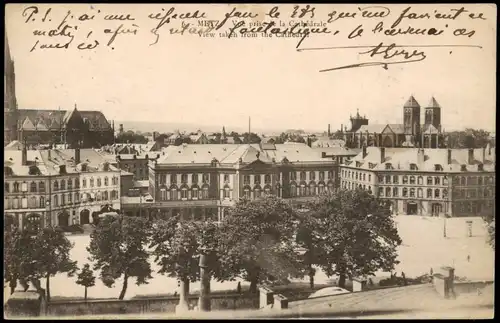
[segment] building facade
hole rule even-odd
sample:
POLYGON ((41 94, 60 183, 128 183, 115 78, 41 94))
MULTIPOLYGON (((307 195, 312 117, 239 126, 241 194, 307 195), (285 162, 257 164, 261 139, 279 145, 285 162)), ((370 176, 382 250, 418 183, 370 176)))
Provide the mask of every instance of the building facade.
POLYGON ((360 148, 364 146, 387 147, 385 148, 400 147, 443 148, 445 145, 445 136, 441 124, 441 107, 433 96, 429 103, 424 109, 424 113, 423 124, 421 121, 421 106, 413 96, 411 96, 403 106, 403 124, 369 124, 369 120, 365 116, 361 116, 358 111, 355 117, 351 117, 351 129, 341 127, 342 134, 347 146, 353 148, 360 148))
POLYGON ((365 147, 362 152, 340 167, 340 184, 343 189, 365 189, 390 203, 394 214, 418 215, 427 216, 473 216, 482 215, 494 212, 495 188, 495 156, 494 149, 441 149, 365 147))
POLYGON ((93 223, 93 217, 105 207, 109 206, 116 209, 120 208, 119 192, 120 188, 120 175, 119 170, 110 165, 92 150, 83 149, 65 150, 28 150, 24 148, 20 151, 6 151, 4 163, 4 210, 7 222, 18 224, 22 228, 36 228, 48 226, 59 226, 63 227, 75 224, 83 225, 93 223))
POLYGON ((336 180, 338 163, 330 158, 323 158, 320 152, 312 149, 304 144, 263 145, 255 144, 249 145, 219 144, 185 145, 178 146, 168 146, 159 158, 149 162, 149 194, 136 197, 122 197, 122 207, 125 213, 146 215, 156 217, 166 217, 179 214, 185 219, 222 221, 228 208, 233 206, 240 198, 257 199, 269 193, 290 200, 297 206, 328 190, 334 190, 338 184, 336 180))

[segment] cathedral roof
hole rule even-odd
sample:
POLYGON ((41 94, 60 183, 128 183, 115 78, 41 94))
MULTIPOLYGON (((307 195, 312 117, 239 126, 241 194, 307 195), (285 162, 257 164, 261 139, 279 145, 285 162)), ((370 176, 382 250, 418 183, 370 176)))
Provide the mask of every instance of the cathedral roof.
POLYGON ((23 122, 21 126, 21 129, 24 130, 28 130, 32 131, 36 130, 36 129, 32 121, 31 121, 29 117, 26 117, 23 122))
POLYGON ((440 108, 440 106, 434 97, 432 97, 427 107, 430 108, 440 108))
MULTIPOLYGON (((44 121, 45 125, 51 129, 59 129, 62 122, 63 126, 70 118, 73 114, 75 110, 71 110, 67 111, 63 110, 52 110, 30 109, 19 109, 18 111, 20 120, 23 120, 28 117, 34 124, 38 124, 40 120, 44 121)), ((83 119, 87 119, 91 131, 104 130, 110 130, 111 126, 101 111, 77 111, 83 119)))
POLYGON ((419 104, 413 96, 413 94, 407 101, 404 106, 406 108, 419 108, 420 106, 419 104))

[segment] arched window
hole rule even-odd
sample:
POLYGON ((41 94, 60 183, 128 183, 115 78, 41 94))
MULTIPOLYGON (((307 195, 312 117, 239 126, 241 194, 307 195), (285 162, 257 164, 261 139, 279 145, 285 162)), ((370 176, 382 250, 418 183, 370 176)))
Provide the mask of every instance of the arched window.
POLYGON ((385 178, 385 182, 388 184, 392 183, 391 182, 391 176, 390 175, 386 175, 385 178))
POLYGON ((309 180, 311 181, 316 179, 315 176, 315 171, 310 171, 309 176, 310 177, 309 180))
POLYGON ((440 177, 435 176, 437 177, 434 178, 435 184, 436 185, 440 185, 440 177))
MULTIPOLYGON (((318 186, 318 194, 324 194, 325 190, 325 188, 324 184, 320 183, 318 186)), ((346 184, 344 181, 344 185, 346 184)))
POLYGON ((202 191, 202 198, 204 199, 208 199, 209 197, 209 193, 208 186, 203 186, 202 191))
MULTIPOLYGON (((319 180, 322 181, 325 179, 325 173, 322 171, 320 171, 319 174, 319 180)), ((345 170, 342 170, 342 177, 345 177, 345 170)))
POLYGON ((98 177, 97 180, 97 187, 101 187, 102 182, 100 177, 98 177))
POLYGON ((37 188, 37 186, 35 182, 31 182, 30 185, 30 192, 36 192, 37 188))
POLYGON ((59 206, 58 195, 54 195, 53 198, 53 203, 54 207, 55 207, 59 206))
POLYGON ((245 187, 243 191, 243 194, 244 198, 249 199, 251 198, 250 189, 249 187, 245 187))
POLYGON ((391 189, 390 187, 386 187, 385 192, 386 197, 390 197, 391 195, 391 189))
POLYGON ((183 187, 181 190, 181 199, 183 199, 183 200, 188 198, 188 191, 187 187, 183 187))
POLYGON ((255 176, 254 174, 254 184, 260 184, 261 182, 261 176, 260 174, 256 174, 255 176))
POLYGON ((328 185, 328 190, 331 192, 335 191, 334 190, 334 184, 331 182, 329 182, 328 185))
POLYGON ((265 177, 265 184, 270 184, 271 182, 271 176, 270 174, 266 174, 265 177))
POLYGON ((333 179, 333 171, 328 171, 328 179, 333 179))
POLYGON ((460 185, 466 185, 466 180, 465 176, 461 176, 460 179, 460 185))
POLYGON ((176 200, 178 199, 178 195, 177 190, 176 188, 171 188, 170 191, 170 199, 172 200, 176 200))
POLYGON ((108 186, 109 185, 109 181, 108 177, 104 177, 104 186, 108 186))
POLYGON ((290 196, 294 197, 297 196, 297 186, 294 184, 293 183, 290 187, 290 196))
POLYGON ((423 177, 422 176, 418 176, 417 181, 418 185, 423 185, 423 177))
POLYGON ((60 188, 60 190, 65 190, 66 188, 66 182, 63 178, 61 181, 60 188))
POLYGON ((423 198, 423 192, 422 188, 418 188, 417 193, 417 197, 419 198, 423 198))
POLYGON ((29 208, 37 208, 37 198, 35 196, 31 196, 29 200, 29 208))
POLYGON ((410 176, 409 181, 410 179, 410 184, 413 185, 415 184, 415 176, 410 176))
POLYGON ((260 198, 261 196, 261 191, 260 187, 255 187, 254 190, 254 198, 260 198))
POLYGON ((107 201, 109 199, 109 195, 108 191, 104 191, 103 194, 103 200, 107 201))
POLYGON ((432 185, 433 183, 432 177, 430 176, 428 176, 427 179, 427 185, 432 185))
POLYGON ((177 178, 176 174, 171 174, 170 177, 170 183, 172 184, 177 183, 177 178))
POLYGON ((403 184, 408 184, 408 176, 404 175, 402 181, 403 184))
POLYGON ((250 175, 244 175, 243 180, 244 185, 250 185, 250 175))
POLYGON ((198 199, 199 195, 199 192, 198 187, 192 187, 192 198, 194 199, 198 199))
POLYGON ((415 188, 410 188, 410 197, 415 197, 415 188))
POLYGON ((45 182, 39 182, 38 187, 39 192, 41 193, 45 193, 45 182))
POLYGON ((310 189, 310 195, 316 195, 316 187, 315 183, 310 183, 309 187, 310 189))
POLYGON ((181 183, 187 183, 188 181, 188 174, 181 174, 181 183))
POLYGON ((396 197, 398 196, 398 189, 399 188, 395 187, 393 189, 393 196, 396 197))
POLYGON ((59 189, 59 184, 57 180, 55 181, 54 182, 54 191, 58 191, 59 189))
POLYGON ((40 196, 39 203, 39 208, 44 208, 46 207, 45 198, 44 196, 40 196))
POLYGON ((439 198, 440 196, 440 190, 439 189, 435 189, 434 193, 436 194, 434 194, 435 198, 439 198))
POLYGON ((82 187, 85 188, 87 187, 87 183, 86 179, 82 179, 82 187))
POLYGON ((90 187, 94 187, 94 179, 92 176, 90 179, 90 187))
POLYGON ((443 198, 447 198, 448 194, 448 193, 447 189, 443 189, 443 195, 442 193, 443 197, 443 198))
POLYGON ((398 181, 399 177, 398 175, 394 175, 393 178, 393 182, 394 184, 398 184, 399 180, 398 181))
POLYGON ((432 198, 432 189, 428 188, 430 189, 427 189, 427 198, 432 198))
MULTIPOLYGON (((68 190, 71 190, 73 187, 73 179, 68 179, 68 184, 67 182, 68 190)), ((75 180, 76 182, 76 179, 75 180)))
POLYGON ((192 173, 192 183, 198 183, 198 174, 194 173, 193 175, 192 173))
POLYGON ((307 172, 304 171, 300 172, 300 179, 301 181, 305 181, 306 179, 306 173, 307 172))
POLYGON ((403 197, 407 197, 408 195, 408 189, 407 188, 403 188, 403 192, 401 193, 403 193, 403 197))
POLYGON ((4 191, 5 193, 9 193, 10 191, 10 184, 6 182, 4 184, 4 191))

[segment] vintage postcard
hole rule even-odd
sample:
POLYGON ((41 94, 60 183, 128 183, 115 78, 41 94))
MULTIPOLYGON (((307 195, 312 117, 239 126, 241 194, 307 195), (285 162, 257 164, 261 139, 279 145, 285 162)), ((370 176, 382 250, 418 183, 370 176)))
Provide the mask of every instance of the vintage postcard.
POLYGON ((40 319, 219 318, 412 318, 492 318, 494 310, 496 69, 497 5, 491 4, 28 4, 5 5, 4 58, 4 316, 10 319, 23 318, 40 319))

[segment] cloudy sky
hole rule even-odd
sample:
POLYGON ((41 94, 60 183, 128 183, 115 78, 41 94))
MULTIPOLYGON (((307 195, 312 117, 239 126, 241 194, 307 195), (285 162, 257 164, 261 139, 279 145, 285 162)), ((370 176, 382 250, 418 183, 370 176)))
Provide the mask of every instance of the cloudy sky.
MULTIPOLYGON (((468 12, 482 12, 487 20, 471 19, 465 13, 455 20, 404 20, 398 27, 441 28, 447 31, 441 36, 409 36, 389 37, 371 33, 377 21, 365 19, 340 19, 330 24, 329 29, 340 31, 338 35, 314 35, 303 42, 302 47, 350 46, 357 45, 373 46, 381 42, 402 45, 479 45, 483 48, 424 48, 427 58, 422 62, 389 66, 388 71, 378 66, 319 73, 321 69, 372 61, 367 55, 358 55, 359 49, 351 49, 296 52, 297 38, 202 38, 197 35, 167 35, 168 29, 179 25, 178 21, 162 27, 158 44, 149 46, 155 39, 150 30, 158 23, 146 17, 151 13, 161 12, 162 7, 168 10, 169 5, 53 5, 45 23, 40 22, 49 6, 40 6, 35 21, 26 23, 22 13, 27 5, 7 5, 6 12, 8 39, 16 67, 17 97, 20 108, 69 109, 76 103, 81 110, 101 110, 109 119, 158 122, 174 122, 245 127, 250 115, 254 127, 277 129, 291 128, 326 129, 329 122, 334 130, 348 122, 350 114, 355 114, 357 109, 374 123, 402 123, 402 106, 412 93, 423 107, 433 95, 442 107, 442 122, 445 129, 476 127, 490 130, 495 129, 496 7, 466 6, 468 12), (69 9, 76 18, 84 13, 97 14, 95 19, 79 23, 74 42, 69 50, 30 50, 36 42, 54 42, 57 38, 35 38, 32 31, 55 29, 69 9), (123 22, 102 20, 103 11, 112 14, 131 14, 136 20, 123 23, 125 27, 140 26, 137 35, 118 35, 111 47, 106 45, 109 35, 103 35, 103 29, 115 29, 123 22), (84 40, 90 30, 101 43, 95 50, 78 50, 75 46, 84 40), (473 38, 453 36, 451 31, 457 27, 475 31, 473 38), (349 40, 346 35, 361 23, 365 31, 364 36, 349 40)), ((219 19, 232 8, 228 5, 176 6, 176 12, 204 10, 211 19, 219 19)), ((330 11, 357 11, 357 5, 317 5, 315 21, 326 22, 330 11)), ((419 13, 438 11, 449 12, 451 6, 413 6, 412 10, 419 13)), ((383 24, 390 25, 406 6, 391 6, 392 14, 383 24)), ((262 15, 271 7, 240 6, 239 10, 251 10, 262 15)), ((293 10, 293 5, 281 6, 283 21, 287 24, 284 14, 293 10)), ((71 25, 77 20, 68 18, 71 25)))

